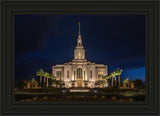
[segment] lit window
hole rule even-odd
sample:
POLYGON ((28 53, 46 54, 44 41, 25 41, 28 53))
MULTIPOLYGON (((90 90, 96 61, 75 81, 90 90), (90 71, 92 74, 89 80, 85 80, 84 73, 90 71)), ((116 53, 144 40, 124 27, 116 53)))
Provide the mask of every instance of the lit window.
POLYGON ((98 74, 98 78, 101 78, 103 75, 103 71, 99 71, 98 74))
POLYGON ((78 52, 78 58, 81 59, 81 52, 78 52))
POLYGON ((69 71, 67 71, 67 78, 69 78, 69 71))
POLYGON ((75 70, 74 72, 74 81, 75 79, 75 70))
POLYGON ((85 70, 84 72, 84 81, 85 79, 85 70))
POLYGON ((77 78, 82 78, 82 69, 80 68, 78 69, 77 70, 77 78))
POLYGON ((61 79, 61 71, 57 71, 56 73, 56 77, 61 79))
POLYGON ((92 78, 92 71, 90 71, 90 78, 92 78))

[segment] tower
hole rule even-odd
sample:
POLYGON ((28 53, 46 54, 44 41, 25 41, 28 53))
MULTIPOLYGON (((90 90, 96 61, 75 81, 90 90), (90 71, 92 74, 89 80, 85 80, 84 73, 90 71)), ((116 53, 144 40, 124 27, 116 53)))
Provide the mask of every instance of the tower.
POLYGON ((82 44, 82 40, 80 30, 80 22, 78 23, 79 25, 79 34, 77 39, 77 43, 76 47, 74 51, 74 60, 84 60, 85 58, 85 52, 84 48, 82 44))

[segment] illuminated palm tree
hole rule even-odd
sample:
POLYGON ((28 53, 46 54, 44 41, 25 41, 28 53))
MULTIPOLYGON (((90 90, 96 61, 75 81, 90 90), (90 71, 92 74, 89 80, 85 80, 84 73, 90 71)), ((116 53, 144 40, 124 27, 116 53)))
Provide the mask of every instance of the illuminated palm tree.
POLYGON ((52 74, 50 74, 51 84, 52 86, 53 81, 56 80, 55 76, 52 74))
POLYGON ((106 75, 102 77, 102 81, 103 79, 106 84, 106 80, 108 82, 109 79, 111 79, 111 75, 106 75))
MULTIPOLYGON (((112 88, 113 86, 113 78, 116 78, 116 74, 117 75, 115 71, 114 71, 111 73, 110 74, 112 78, 112 88)), ((116 80, 115 81, 116 83, 116 80)))
POLYGON ((117 67, 116 72, 118 76, 118 80, 119 84, 118 84, 120 88, 120 76, 123 70, 119 68, 118 69, 117 67))
POLYGON ((102 80, 106 80, 111 78, 110 75, 106 75, 102 77, 102 80))
POLYGON ((44 75, 44 71, 45 70, 41 69, 40 70, 36 72, 36 76, 40 76, 40 86, 42 82, 42 78, 44 75))
POLYGON ((50 77, 50 73, 46 72, 44 74, 45 79, 46 77, 47 79, 47 85, 46 85, 48 88, 48 80, 50 77))

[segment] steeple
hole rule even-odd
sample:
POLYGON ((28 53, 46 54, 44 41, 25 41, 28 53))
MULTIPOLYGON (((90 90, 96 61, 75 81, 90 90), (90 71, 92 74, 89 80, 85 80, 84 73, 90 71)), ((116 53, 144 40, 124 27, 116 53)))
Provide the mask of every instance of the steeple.
POLYGON ((76 47, 74 51, 74 59, 77 60, 85 60, 85 51, 82 44, 82 40, 80 30, 80 22, 78 22, 79 26, 79 34, 77 39, 77 43, 76 47))
POLYGON ((80 22, 78 22, 79 26, 79 36, 80 34, 80 22))
POLYGON ((78 37, 77 42, 78 45, 82 45, 82 40, 80 32, 80 22, 78 22, 79 26, 79 33, 78 37))

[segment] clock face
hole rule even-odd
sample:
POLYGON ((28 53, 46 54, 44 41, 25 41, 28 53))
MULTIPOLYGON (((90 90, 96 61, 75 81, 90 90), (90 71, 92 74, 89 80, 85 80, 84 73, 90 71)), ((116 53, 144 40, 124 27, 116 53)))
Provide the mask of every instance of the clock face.
POLYGON ((78 58, 81 59, 81 52, 78 52, 78 58))

